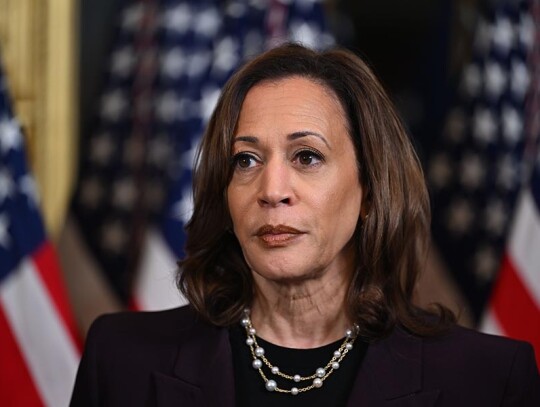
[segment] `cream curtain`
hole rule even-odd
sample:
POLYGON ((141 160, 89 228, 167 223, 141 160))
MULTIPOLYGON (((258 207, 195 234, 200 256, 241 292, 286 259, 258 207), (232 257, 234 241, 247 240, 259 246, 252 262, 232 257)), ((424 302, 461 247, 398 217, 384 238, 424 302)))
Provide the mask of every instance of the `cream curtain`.
POLYGON ((77 151, 77 116, 76 37, 75 29, 77 0, 0 0, 0 51, 13 101, 15 112, 23 127, 27 141, 27 148, 30 163, 38 184, 44 217, 49 233, 53 238, 57 237, 65 219, 68 202, 75 175, 77 151))

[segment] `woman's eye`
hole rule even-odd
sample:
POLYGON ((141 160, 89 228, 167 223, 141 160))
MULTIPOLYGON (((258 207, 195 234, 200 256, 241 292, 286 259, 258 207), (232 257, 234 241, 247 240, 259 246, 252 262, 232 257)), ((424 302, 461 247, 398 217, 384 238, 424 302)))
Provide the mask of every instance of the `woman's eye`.
POLYGON ((238 167, 242 169, 245 169, 253 167, 257 164, 257 162, 256 158, 249 154, 245 153, 237 153, 233 158, 233 162, 235 167, 238 167))
POLYGON ((317 164, 322 161, 322 157, 318 154, 312 151, 308 150, 298 152, 296 158, 297 156, 298 163, 304 166, 308 166, 312 165, 317 164))

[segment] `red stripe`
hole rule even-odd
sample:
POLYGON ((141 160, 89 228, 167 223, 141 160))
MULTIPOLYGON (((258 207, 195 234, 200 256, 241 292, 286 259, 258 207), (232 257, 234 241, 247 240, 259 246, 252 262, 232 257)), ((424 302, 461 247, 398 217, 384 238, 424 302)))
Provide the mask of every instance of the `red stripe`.
POLYGON ((44 405, 39 395, 28 370, 19 348, 13 336, 8 322, 1 307, 0 308, 0 406, 27 406, 31 407, 44 405))
POLYGON ((142 309, 139 302, 132 296, 129 301, 128 304, 128 310, 133 311, 141 311, 142 309))
POLYGON ((502 267, 500 272, 492 294, 491 305, 505 335, 510 337, 527 341, 531 343, 535 349, 536 357, 538 366, 540 366, 540 311, 518 274, 508 255, 505 255, 502 262, 502 267))
POLYGON ((38 272, 49 293, 50 298, 52 299, 64 325, 71 336, 73 342, 80 351, 82 350, 82 340, 78 332, 74 317, 72 313, 66 290, 64 285, 55 251, 49 242, 45 242, 34 254, 32 258, 38 272))

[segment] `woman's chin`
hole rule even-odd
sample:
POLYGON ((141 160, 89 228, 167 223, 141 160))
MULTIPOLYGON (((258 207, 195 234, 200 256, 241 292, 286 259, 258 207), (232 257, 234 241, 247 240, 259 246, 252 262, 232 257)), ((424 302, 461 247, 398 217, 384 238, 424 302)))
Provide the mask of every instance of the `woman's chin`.
POLYGON ((301 267, 293 267, 289 266, 285 268, 275 267, 260 267, 252 270, 255 280, 277 283, 278 284, 285 284, 294 285, 303 283, 309 280, 316 279, 320 273, 318 272, 316 267, 305 269, 301 267))

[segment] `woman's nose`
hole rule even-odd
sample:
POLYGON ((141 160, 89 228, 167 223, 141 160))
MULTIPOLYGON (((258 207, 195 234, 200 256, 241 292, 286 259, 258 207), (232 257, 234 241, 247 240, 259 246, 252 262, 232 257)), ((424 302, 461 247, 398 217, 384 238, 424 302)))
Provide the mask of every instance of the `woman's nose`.
POLYGON ((289 173, 289 169, 285 163, 269 162, 264 168, 260 178, 260 187, 258 199, 259 205, 273 207, 281 205, 287 205, 291 204, 292 194, 290 174, 289 173))

